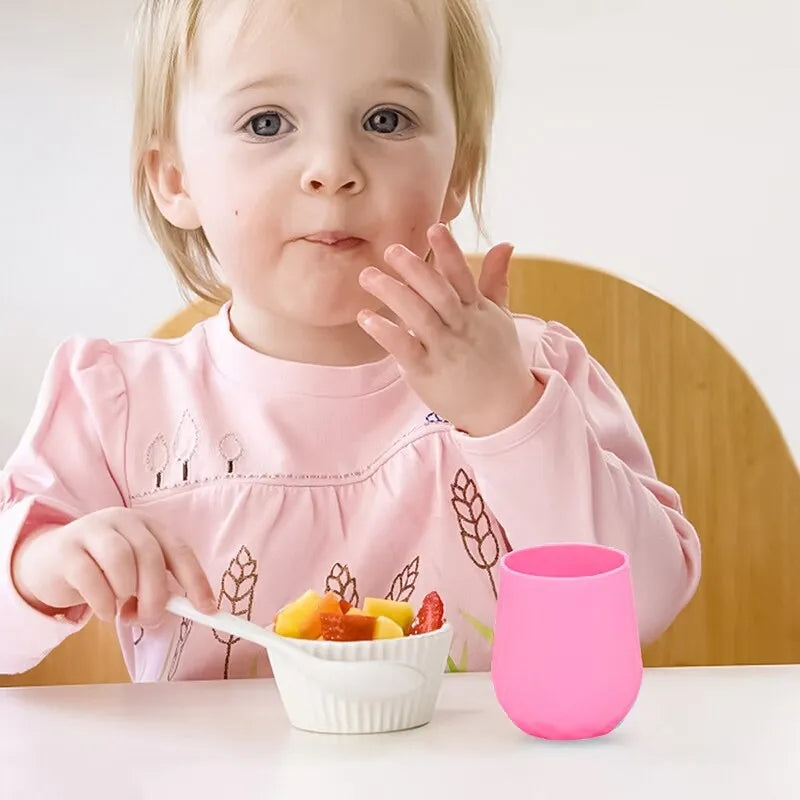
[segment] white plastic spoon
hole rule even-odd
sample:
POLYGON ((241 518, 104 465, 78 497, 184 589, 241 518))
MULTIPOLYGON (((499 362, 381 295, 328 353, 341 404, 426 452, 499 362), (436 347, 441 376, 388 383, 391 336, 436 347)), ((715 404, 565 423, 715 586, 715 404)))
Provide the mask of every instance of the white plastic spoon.
POLYGON ((288 638, 279 635, 254 623, 225 612, 218 612, 212 615, 199 612, 186 597, 172 596, 167 603, 166 609, 177 616, 184 617, 200 624, 265 647, 269 651, 276 648, 292 659, 297 669, 317 683, 325 686, 329 691, 357 698, 391 697, 408 694, 417 690, 425 680, 425 675, 416 668, 398 662, 382 661, 334 661, 317 657, 303 651, 288 638))

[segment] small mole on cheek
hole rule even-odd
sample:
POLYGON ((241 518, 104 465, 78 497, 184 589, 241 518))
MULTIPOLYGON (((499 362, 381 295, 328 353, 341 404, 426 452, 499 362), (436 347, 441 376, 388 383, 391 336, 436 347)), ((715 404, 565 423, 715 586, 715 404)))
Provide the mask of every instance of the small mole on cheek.
POLYGON ((238 216, 239 214, 238 208, 236 211, 235 209, 235 216, 238 216))

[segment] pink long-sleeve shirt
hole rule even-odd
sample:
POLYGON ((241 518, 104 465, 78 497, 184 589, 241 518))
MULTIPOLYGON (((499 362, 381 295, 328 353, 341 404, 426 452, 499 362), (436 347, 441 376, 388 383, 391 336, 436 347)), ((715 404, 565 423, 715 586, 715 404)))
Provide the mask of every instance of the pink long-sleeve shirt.
MULTIPOLYGON (((393 358, 355 367, 329 367, 286 362, 254 352, 231 335, 227 306, 179 340, 69 340, 58 349, 49 366, 32 421, 0 477, 0 673, 25 672, 88 620, 85 612, 57 619, 34 610, 17 594, 10 576, 10 556, 20 537, 45 525, 60 524, 104 507, 125 506, 141 511, 154 526, 179 533, 193 547, 219 597, 219 607, 268 625, 279 608, 309 588, 334 591, 353 603, 371 595, 419 602, 430 589, 439 591, 455 630, 450 667, 487 670, 492 649, 485 631, 493 625, 499 557, 509 550, 548 542, 581 541, 617 546, 630 554, 640 637, 648 641, 665 629, 692 596, 700 575, 700 547, 695 531, 683 515, 677 493, 657 479, 645 441, 622 394, 576 336, 562 325, 520 316, 514 319, 533 372, 545 386, 541 400, 521 421, 496 434, 478 439, 464 435, 431 412, 404 382, 393 358)), ((171 616, 157 631, 117 625, 121 647, 133 681, 231 678, 270 675, 264 650, 171 616)))

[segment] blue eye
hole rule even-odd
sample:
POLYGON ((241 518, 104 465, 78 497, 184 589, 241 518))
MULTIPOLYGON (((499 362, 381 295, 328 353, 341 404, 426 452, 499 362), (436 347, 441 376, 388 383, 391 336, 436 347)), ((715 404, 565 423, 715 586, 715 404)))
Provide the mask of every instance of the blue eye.
POLYGON ((272 111, 260 113, 252 117, 248 122, 246 126, 249 132, 258 137, 265 138, 271 138, 281 133, 282 124, 286 120, 277 112, 272 111))
POLYGON ((366 130, 377 133, 387 135, 401 133, 407 130, 412 124, 411 120, 401 112, 391 108, 382 108, 376 110, 369 116, 364 124, 366 130))

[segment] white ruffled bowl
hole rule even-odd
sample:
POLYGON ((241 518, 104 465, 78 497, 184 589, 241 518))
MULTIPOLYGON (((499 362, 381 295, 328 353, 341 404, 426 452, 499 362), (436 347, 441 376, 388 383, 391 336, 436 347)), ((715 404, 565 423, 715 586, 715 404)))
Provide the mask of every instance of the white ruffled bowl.
POLYGON ((292 725, 306 731, 337 734, 366 734, 398 731, 422 726, 430 722, 435 710, 453 636, 452 627, 446 622, 440 630, 431 633, 392 639, 358 642, 338 642, 292 639, 277 636, 270 627, 266 644, 273 673, 283 706, 292 725), (349 662, 347 668, 341 663, 329 672, 318 661, 349 662), (302 654, 312 657, 317 663, 309 662, 302 654))

